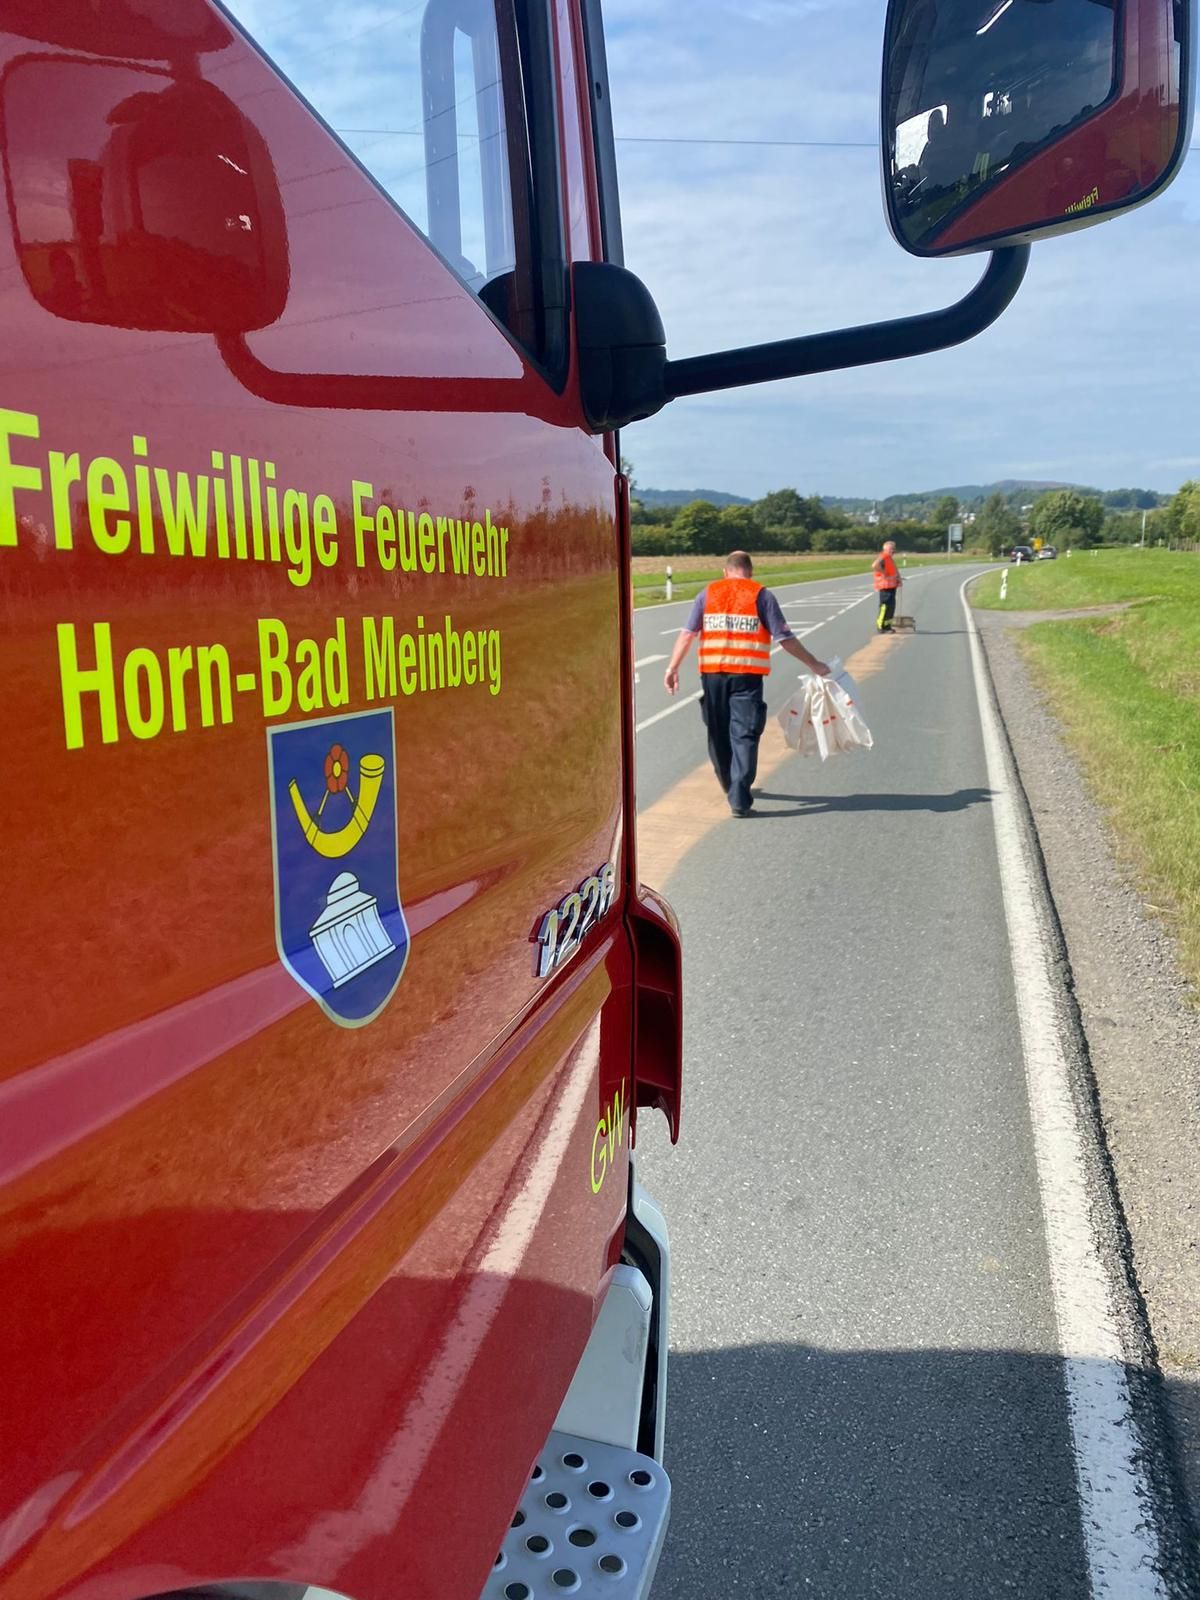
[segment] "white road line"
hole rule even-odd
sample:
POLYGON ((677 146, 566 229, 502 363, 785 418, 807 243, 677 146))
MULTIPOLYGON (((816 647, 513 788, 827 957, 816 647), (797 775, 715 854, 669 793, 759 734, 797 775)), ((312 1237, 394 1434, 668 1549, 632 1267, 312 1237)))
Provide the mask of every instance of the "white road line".
MULTIPOLYGON (((787 583, 771 584, 773 591, 777 593, 798 587, 838 581, 834 578, 817 578, 787 583)), ((695 596, 688 598, 650 603, 649 605, 635 607, 638 612, 677 606, 690 605, 695 596)), ((935 574, 939 569, 932 566, 920 568, 905 569, 902 563, 906 583, 922 573, 935 574)), ((681 584, 689 581, 685 575, 675 580, 681 584)), ((843 575, 842 581, 852 580, 855 574, 843 575)), ((868 572, 863 576, 869 578, 868 572)))
MULTIPOLYGON (((780 583, 773 583, 769 585, 773 592, 778 593, 802 587, 816 587, 820 584, 839 580, 828 577, 780 583)), ((690 606, 697 596, 694 595, 668 601, 653 602, 644 606, 635 606, 635 614, 651 610, 672 607, 690 606)), ((687 582, 687 578, 676 579, 677 583, 687 582)), ((852 578, 852 575, 843 575, 843 581, 848 577, 852 578)))
MULTIPOLYGON (((793 594, 798 589, 806 592, 790 600, 781 600, 782 605, 799 603, 808 604, 819 604, 861 597, 862 591, 853 590, 808 592, 818 590, 821 582, 829 580, 816 580, 810 583, 794 583, 770 586, 775 595, 793 594)), ((661 603, 635 608, 635 616, 648 611, 658 609, 692 607, 696 596, 687 599, 661 603)), ((663 630, 663 634, 673 634, 683 630, 677 627, 663 630)))
POLYGON ((667 653, 660 653, 643 657, 635 661, 635 668, 640 668, 654 663, 668 659, 667 653))
POLYGON ((1035 872, 1020 820, 1008 758, 990 697, 982 648, 966 594, 967 579, 960 591, 970 642, 1018 1008, 1048 1259, 1065 1381, 1082 1528, 1091 1593, 1098 1600, 1166 1600, 1152 1498, 1141 1464, 1145 1454, 1136 1426, 1110 1280, 1092 1226, 1085 1162, 1085 1135, 1073 1100, 1068 1063, 1053 986, 1054 954, 1034 890, 1035 872))
POLYGON ((635 733, 639 733, 669 716, 700 700, 701 696, 698 692, 679 700, 675 701, 663 710, 643 720, 635 725, 635 733))

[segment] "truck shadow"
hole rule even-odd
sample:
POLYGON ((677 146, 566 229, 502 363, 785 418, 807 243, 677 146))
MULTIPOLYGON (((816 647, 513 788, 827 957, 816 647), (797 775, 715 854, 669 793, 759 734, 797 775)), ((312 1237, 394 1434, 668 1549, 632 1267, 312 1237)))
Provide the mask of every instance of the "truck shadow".
POLYGON ((787 810, 755 811, 754 815, 762 819, 819 814, 829 812, 889 812, 896 813, 921 811, 937 814, 963 811, 975 805, 992 802, 993 790, 975 787, 940 794, 872 793, 848 795, 801 795, 763 791, 755 795, 755 801, 769 801, 792 802, 792 808, 787 810))
MULTIPOLYGON (((1057 1357, 1002 1350, 829 1350, 807 1345, 766 1344, 671 1356, 666 1463, 673 1485, 672 1523, 654 1591, 655 1600, 697 1600, 701 1596, 821 1596, 823 1600, 962 1600, 1002 1593, 1086 1600, 1089 1589, 1068 1425, 1063 1365, 1057 1357)), ((1192 1559, 1184 1532, 1166 1559, 1179 1582, 1192 1559)), ((1147 1390, 1137 1398, 1153 1411, 1154 1392, 1147 1390)))

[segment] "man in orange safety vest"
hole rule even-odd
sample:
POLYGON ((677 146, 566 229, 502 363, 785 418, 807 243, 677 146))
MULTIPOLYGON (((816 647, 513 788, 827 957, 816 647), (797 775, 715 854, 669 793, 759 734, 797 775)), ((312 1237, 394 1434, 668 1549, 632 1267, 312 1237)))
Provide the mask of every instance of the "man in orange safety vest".
POLYGON ((894 559, 896 545, 892 539, 884 543, 880 554, 873 563, 874 586, 881 601, 875 629, 881 633, 891 633, 898 592, 903 582, 894 559))
POLYGON ((707 729, 709 757, 735 817, 746 817, 752 814, 752 789, 757 769, 757 751, 768 713, 762 688, 769 671, 773 641, 819 676, 826 676, 829 670, 795 638, 774 595, 754 579, 751 557, 737 550, 726 559, 722 580, 711 584, 694 600, 689 616, 676 641, 663 682, 673 696, 679 689, 679 667, 695 639, 700 637, 701 711, 707 729))

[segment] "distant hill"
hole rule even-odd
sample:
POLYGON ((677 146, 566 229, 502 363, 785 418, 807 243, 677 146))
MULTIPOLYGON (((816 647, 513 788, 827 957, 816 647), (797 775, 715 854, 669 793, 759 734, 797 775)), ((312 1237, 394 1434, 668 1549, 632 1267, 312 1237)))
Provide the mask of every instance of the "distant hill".
POLYGON ((999 493, 1010 499, 1021 497, 1031 499, 1048 490, 1074 488, 1089 494, 1100 495, 1101 491, 1062 481, 1007 479, 988 484, 971 484, 951 485, 923 491, 892 495, 876 500, 860 497, 820 496, 824 503, 848 512, 869 511, 876 505, 881 513, 901 513, 931 504, 945 496, 954 496, 965 508, 981 502, 994 493, 999 493))
POLYGON ((752 503, 747 497, 706 489, 662 490, 638 486, 633 496, 647 507, 681 507, 699 499, 720 507, 735 505, 748 505, 752 503))
POLYGON ((1062 489, 1074 489, 1086 495, 1100 498, 1106 509, 1115 511, 1153 508, 1164 503, 1167 497, 1151 490, 1137 489, 1100 490, 1094 487, 1060 481, 1008 479, 988 484, 971 484, 943 487, 915 493, 891 495, 877 501, 860 497, 821 496, 823 503, 851 515, 868 513, 875 507, 884 518, 922 517, 929 514, 941 497, 953 496, 964 510, 977 510, 992 494, 999 493, 1015 507, 1030 503, 1043 492, 1062 489))
MULTIPOLYGON (((977 509, 991 494, 999 493, 1016 506, 1030 502, 1046 490, 1073 489, 1101 498, 1108 509, 1150 509, 1165 502, 1168 497, 1149 490, 1123 489, 1104 491, 1089 486, 1049 480, 1006 479, 986 484, 960 484, 878 498, 818 495, 824 504, 853 516, 866 514, 876 507, 883 518, 921 517, 931 512, 938 499, 954 496, 965 510, 977 509)), ((667 490, 637 487, 635 497, 647 508, 677 508, 696 500, 706 501, 718 507, 753 504, 747 497, 706 489, 667 490)))

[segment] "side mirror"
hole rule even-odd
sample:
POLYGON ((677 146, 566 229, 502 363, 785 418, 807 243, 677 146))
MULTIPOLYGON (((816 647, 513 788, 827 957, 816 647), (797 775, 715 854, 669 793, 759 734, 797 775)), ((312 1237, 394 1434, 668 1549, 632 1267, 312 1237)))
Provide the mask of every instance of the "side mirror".
POLYGON ((41 307, 64 319, 151 331, 221 334, 246 333, 276 321, 286 305, 289 273, 283 205, 265 142, 230 99, 209 83, 133 62, 46 55, 24 57, 6 72, 0 96, 4 158, 18 258, 27 286, 41 307))
POLYGON ((997 249, 1100 222, 1145 202, 1169 183, 1183 159, 1190 123, 1192 68, 1191 0, 890 0, 885 39, 883 86, 884 185, 890 227, 899 244, 916 256, 936 256, 997 249))

